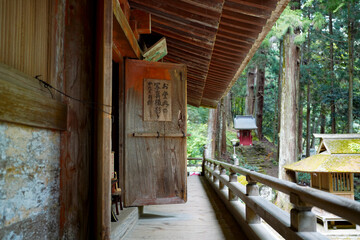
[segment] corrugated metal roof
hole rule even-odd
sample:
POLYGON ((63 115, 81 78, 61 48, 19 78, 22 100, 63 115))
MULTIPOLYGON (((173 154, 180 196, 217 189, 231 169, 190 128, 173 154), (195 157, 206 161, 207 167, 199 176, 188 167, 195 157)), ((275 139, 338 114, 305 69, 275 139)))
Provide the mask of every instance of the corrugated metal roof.
POLYGON ((188 103, 195 106, 216 107, 217 103, 229 90, 232 85, 237 79, 287 4, 290 0, 162 0, 128 0, 131 7, 149 12, 152 16, 152 31, 166 37, 168 45, 168 54, 163 60, 170 62, 186 64, 188 69, 187 86, 188 103))
POLYGON ((252 130, 257 129, 256 122, 255 118, 254 118, 251 116, 243 116, 237 115, 234 119, 234 128, 238 130, 252 130))

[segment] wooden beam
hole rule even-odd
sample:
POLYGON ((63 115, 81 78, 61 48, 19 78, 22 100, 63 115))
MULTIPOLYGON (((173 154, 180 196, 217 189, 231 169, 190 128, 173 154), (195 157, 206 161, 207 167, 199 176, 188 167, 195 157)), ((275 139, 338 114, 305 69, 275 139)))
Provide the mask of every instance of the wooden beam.
POLYGON ((130 19, 133 20, 137 21, 137 30, 139 34, 151 34, 151 14, 147 12, 137 9, 132 9, 131 12, 130 19))
POLYGON ((47 89, 40 85, 38 80, 4 64, 0 64, 0 97, 1 101, 0 108, 0 120, 38 127, 61 130, 66 130, 67 122, 67 105, 52 98, 55 92, 47 89))
POLYGON ((147 61, 151 61, 156 62, 160 60, 165 56, 167 55, 168 51, 167 52, 167 47, 166 38, 164 37, 161 39, 146 51, 143 55, 144 59, 147 61))
POLYGON ((58 101, 45 96, 42 93, 24 88, 13 83, 7 79, 0 78, 0 97, 1 101, 0 108, 0 120, 10 122, 22 124, 30 126, 60 130, 66 130, 67 122, 67 105, 58 101))
POLYGON ((118 1, 117 0, 113 0, 113 27, 113 43, 121 53, 123 57, 126 57, 140 59, 142 58, 142 52, 139 46, 135 36, 131 28, 127 19, 122 10, 118 1))

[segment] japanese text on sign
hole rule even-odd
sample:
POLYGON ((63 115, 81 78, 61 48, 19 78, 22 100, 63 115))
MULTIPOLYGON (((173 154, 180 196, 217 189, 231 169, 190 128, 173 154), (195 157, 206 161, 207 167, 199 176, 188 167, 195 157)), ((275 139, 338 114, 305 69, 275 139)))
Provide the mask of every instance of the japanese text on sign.
POLYGON ((165 80, 148 79, 144 79, 144 121, 171 121, 171 81, 165 80))

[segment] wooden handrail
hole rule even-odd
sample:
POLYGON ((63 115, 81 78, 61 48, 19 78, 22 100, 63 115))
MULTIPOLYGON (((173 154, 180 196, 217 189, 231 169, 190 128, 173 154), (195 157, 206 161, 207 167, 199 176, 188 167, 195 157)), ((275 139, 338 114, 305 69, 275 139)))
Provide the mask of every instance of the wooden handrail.
MULTIPOLYGON (((228 197, 222 197, 223 200, 227 199, 227 206, 232 206, 234 197, 239 197, 245 204, 246 219, 239 221, 250 223, 249 225, 253 225, 253 223, 259 223, 259 216, 265 221, 281 235, 285 238, 298 239, 323 239, 326 237, 316 232, 316 217, 311 211, 312 206, 316 206, 329 212, 344 218, 356 224, 360 225, 360 203, 335 195, 315 189, 302 187, 290 182, 266 175, 252 171, 227 163, 212 159, 204 158, 205 170, 205 175, 217 192, 224 195, 224 185, 229 189, 228 197), (258 196, 257 181, 291 196, 289 201, 295 205, 290 214, 282 210, 277 206, 258 196), (246 176, 248 184, 245 186, 231 179, 237 178, 237 173, 246 176), (225 170, 229 170, 230 176, 225 175, 225 170)), ((240 216, 237 212, 235 215, 240 216)))

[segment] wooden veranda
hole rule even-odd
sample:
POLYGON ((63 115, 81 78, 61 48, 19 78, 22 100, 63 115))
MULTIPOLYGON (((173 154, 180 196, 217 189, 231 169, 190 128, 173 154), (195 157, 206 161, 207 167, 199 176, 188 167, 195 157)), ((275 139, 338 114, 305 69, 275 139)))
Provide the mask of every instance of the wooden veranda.
POLYGON ((179 204, 150 206, 146 206, 143 213, 140 218, 138 223, 131 232, 127 235, 126 239, 132 240, 139 239, 225 239, 248 239, 240 227, 210 186, 202 176, 191 176, 187 178, 188 182, 188 202, 185 204, 179 204))

